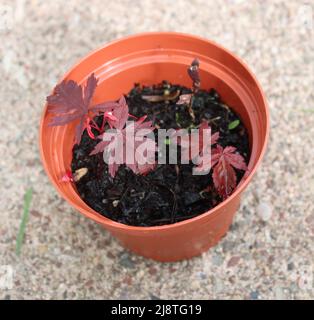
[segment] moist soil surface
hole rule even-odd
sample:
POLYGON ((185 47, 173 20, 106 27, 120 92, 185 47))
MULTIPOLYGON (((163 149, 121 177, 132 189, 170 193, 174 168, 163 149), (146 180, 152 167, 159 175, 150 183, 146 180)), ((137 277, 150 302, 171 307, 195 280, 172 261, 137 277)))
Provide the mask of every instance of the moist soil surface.
MULTIPOLYGON (((114 179, 108 173, 108 166, 103 160, 102 152, 94 156, 89 155, 99 140, 91 140, 85 130, 80 144, 73 146, 72 173, 81 168, 87 168, 88 172, 80 180, 75 182, 77 190, 83 200, 93 209, 103 215, 113 220, 124 224, 136 226, 155 226, 176 223, 199 215, 211 209, 222 201, 214 188, 211 173, 204 175, 192 175, 193 164, 158 164, 155 169, 144 176, 135 174, 124 165, 120 166, 114 179)), ((193 98, 193 108, 195 119, 193 120, 186 105, 177 105, 178 98, 176 93, 184 94, 191 93, 190 89, 177 85, 172 85, 166 82, 150 87, 142 87, 136 84, 126 97, 130 113, 137 117, 148 115, 147 120, 152 120, 156 127, 165 129, 196 128, 203 119, 207 120, 212 129, 212 133, 219 131, 220 135, 218 142, 221 146, 235 146, 248 164, 250 154, 248 136, 247 132, 238 115, 233 112, 231 108, 222 102, 218 92, 213 89, 207 91, 199 90, 193 98), (151 102, 143 99, 142 96, 159 95, 172 98, 170 100, 151 102), (239 119, 241 124, 231 130, 227 129, 230 122, 239 119)), ((245 172, 237 170, 237 184, 245 172)), ((101 124, 102 116, 98 116, 95 121, 101 124)), ((177 153, 180 154, 180 146, 177 153)))

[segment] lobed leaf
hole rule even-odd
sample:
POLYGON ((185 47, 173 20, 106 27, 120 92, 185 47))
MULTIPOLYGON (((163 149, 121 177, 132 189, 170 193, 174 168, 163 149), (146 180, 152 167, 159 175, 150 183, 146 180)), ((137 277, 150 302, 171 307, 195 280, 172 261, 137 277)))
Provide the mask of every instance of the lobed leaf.
MULTIPOLYGON (((154 128, 151 121, 144 122, 147 116, 143 116, 135 122, 127 125, 123 130, 116 128, 121 131, 122 137, 123 151, 127 152, 133 152, 133 159, 135 160, 133 164, 126 163, 126 156, 124 153, 122 162, 126 164, 135 174, 145 174, 151 170, 155 167, 155 155, 156 145, 155 141, 147 137, 146 136, 154 130, 154 128), (130 144, 126 133, 129 127, 134 124, 134 134, 136 138, 140 138, 142 141, 135 139, 134 144, 134 148, 132 149, 130 144), (148 163, 144 161, 142 155, 138 152, 138 148, 145 143, 148 150, 147 151, 154 154, 154 158, 148 156, 148 163)), ((94 155, 101 152, 111 153, 112 150, 115 149, 116 143, 118 143, 118 139, 115 139, 113 142, 109 141, 102 141, 97 144, 94 149, 90 154, 94 155)), ((114 177, 120 165, 116 163, 108 163, 109 170, 109 174, 114 177)), ((125 114, 123 114, 122 119, 125 119, 125 114)), ((118 123, 117 126, 121 126, 122 125, 118 123)), ((100 136, 101 139, 104 136, 100 136)))
POLYGON ((75 143, 79 144, 84 130, 89 124, 87 120, 89 107, 97 85, 97 80, 92 73, 87 80, 85 87, 79 86, 74 80, 63 81, 55 87, 53 94, 47 97, 48 108, 48 112, 52 114, 53 116, 49 126, 59 126, 67 124, 78 119, 75 130, 75 143))
POLYGON ((247 170, 247 166, 244 159, 239 153, 235 153, 237 148, 230 146, 223 148, 218 144, 217 147, 212 151, 211 158, 211 164, 213 168, 213 172, 212 176, 215 188, 220 196, 224 199, 229 196, 236 186, 236 174, 234 168, 241 170, 247 170))

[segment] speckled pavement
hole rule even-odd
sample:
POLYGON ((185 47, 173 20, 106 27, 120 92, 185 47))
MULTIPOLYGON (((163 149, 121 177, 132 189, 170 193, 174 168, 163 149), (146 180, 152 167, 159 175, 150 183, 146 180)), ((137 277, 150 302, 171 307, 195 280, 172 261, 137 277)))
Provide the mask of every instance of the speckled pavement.
POLYGON ((208 1, 204 0, 174 1, 65 1, 14 1, 0 0, 0 141, 0 202, 0 299, 241 299, 314 299, 313 273, 314 229, 314 155, 313 150, 314 122, 313 90, 314 86, 314 1, 248 1, 242 0, 208 1), (40 162, 37 142, 39 121, 45 98, 57 81, 79 58, 110 40, 139 32, 156 30, 187 32, 214 40, 242 57, 257 75, 268 97, 271 115, 271 135, 265 160, 243 198, 242 204, 229 233, 218 245, 201 256, 188 261, 161 264, 128 253, 101 227, 81 216, 59 197, 46 176, 40 162), (15 254, 15 243, 23 211, 23 194, 28 187, 32 187, 34 192, 30 215, 20 257, 15 254))

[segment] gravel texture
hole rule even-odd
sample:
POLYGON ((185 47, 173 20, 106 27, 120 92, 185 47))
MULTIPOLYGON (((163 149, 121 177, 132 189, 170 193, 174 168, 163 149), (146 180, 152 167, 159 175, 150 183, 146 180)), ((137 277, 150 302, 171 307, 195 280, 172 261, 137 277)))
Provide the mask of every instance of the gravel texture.
POLYGON ((1 1, 0 6, 0 113, 0 164, 0 186, 1 200, 0 223, 0 298, 5 299, 176 299, 314 299, 313 274, 314 225, 314 155, 313 150, 314 122, 313 90, 314 80, 314 3, 298 1, 246 1, 242 0, 208 1, 137 1, 66 1, 57 0, 48 2, 38 1, 1 1), (128 253, 101 227, 81 216, 59 197, 46 176, 40 162, 37 142, 39 121, 45 97, 68 68, 91 50, 119 37, 140 31, 170 30, 197 34, 216 41, 242 57, 257 75, 268 97, 271 114, 271 135, 265 160, 243 198, 242 204, 229 233, 219 244, 200 257, 178 263, 161 264, 128 253), (20 256, 15 255, 15 243, 23 211, 23 194, 28 187, 33 187, 34 191, 29 220, 20 256))

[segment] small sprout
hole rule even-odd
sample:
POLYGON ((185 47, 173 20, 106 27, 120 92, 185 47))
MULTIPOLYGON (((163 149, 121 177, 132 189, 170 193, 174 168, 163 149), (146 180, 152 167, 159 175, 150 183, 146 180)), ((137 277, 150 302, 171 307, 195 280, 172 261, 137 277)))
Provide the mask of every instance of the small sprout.
POLYGON ((196 57, 190 65, 187 70, 189 75, 193 82, 193 84, 192 89, 193 93, 180 95, 179 100, 176 104, 186 104, 188 109, 188 111, 193 121, 195 120, 195 117, 193 109, 193 97, 195 93, 197 93, 200 87, 200 83, 199 66, 199 61, 196 57))
POLYGON ((193 82, 193 92, 197 92, 199 90, 200 86, 200 82, 199 67, 199 61, 196 57, 192 62, 188 69, 188 73, 193 82))
POLYGON ((228 125, 228 129, 231 130, 235 129, 240 124, 240 120, 236 119, 238 120, 235 120, 229 123, 228 125))
POLYGON ((75 180, 76 182, 80 180, 81 178, 87 174, 88 170, 88 169, 84 167, 82 168, 81 168, 75 171, 73 175, 74 182, 75 180))
POLYGON ((112 203, 113 207, 117 207, 119 203, 119 200, 114 200, 112 203))

